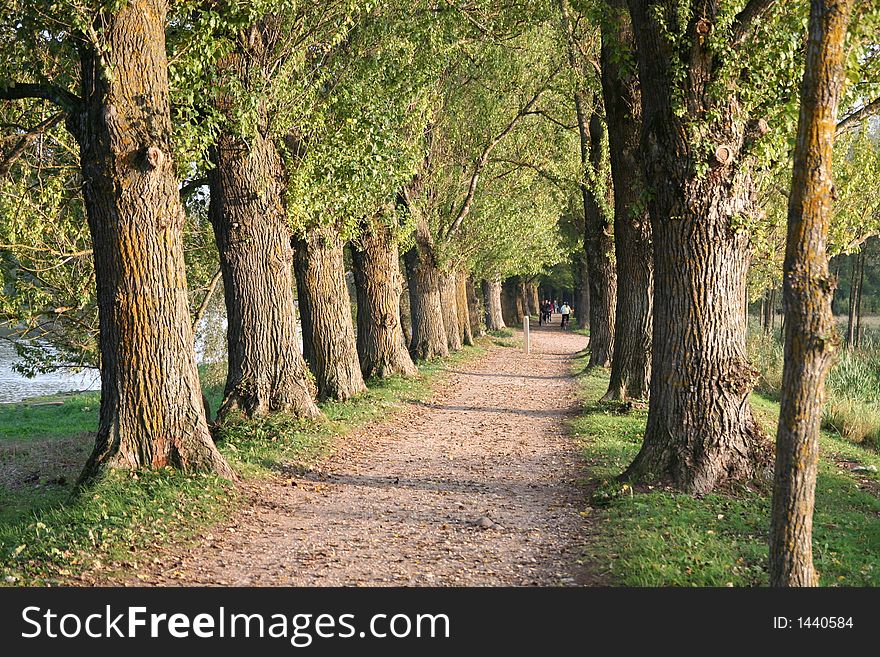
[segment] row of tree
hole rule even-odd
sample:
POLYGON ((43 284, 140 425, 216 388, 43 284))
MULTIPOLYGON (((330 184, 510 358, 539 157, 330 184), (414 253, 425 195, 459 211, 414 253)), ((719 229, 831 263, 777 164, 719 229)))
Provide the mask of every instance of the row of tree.
POLYGON ((574 262, 575 307, 588 316, 592 365, 612 368, 606 399, 649 398, 649 416, 642 448, 624 476, 663 479, 695 495, 764 472, 773 451, 747 404, 756 376, 745 350, 748 302, 785 272, 786 374, 779 433, 773 540, 774 583, 812 582, 808 540, 822 382, 834 341, 824 310, 831 288, 826 253, 854 250, 871 230, 863 170, 879 161, 869 118, 877 110, 879 6, 874 0, 572 0, 457 3, 265 0, 250 3, 126 0, 108 2, 10 0, 14 22, 2 32, 5 139, 3 197, 5 315, 27 329, 50 335, 60 354, 100 362, 103 385, 100 428, 88 476, 109 465, 175 465, 232 474, 209 438, 192 346, 190 282, 202 287, 222 276, 228 322, 229 374, 221 412, 318 414, 314 396, 344 399, 362 392, 365 377, 413 373, 413 362, 456 350, 475 330, 477 287, 482 288, 490 329, 529 311, 536 275, 565 259, 574 262), (841 173, 841 212, 831 212, 831 156, 839 132, 835 173, 841 173), (357 321, 347 309, 346 257, 357 285, 357 321), (302 320, 304 364, 296 345, 294 288, 302 320), (405 276, 409 324, 401 325, 399 299, 405 276))

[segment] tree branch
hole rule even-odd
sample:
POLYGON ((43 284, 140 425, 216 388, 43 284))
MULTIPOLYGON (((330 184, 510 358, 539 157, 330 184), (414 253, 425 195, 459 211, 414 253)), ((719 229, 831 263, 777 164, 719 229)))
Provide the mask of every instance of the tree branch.
POLYGON ((463 221, 470 212, 475 195, 480 175, 487 162, 492 151, 513 129, 520 119, 528 113, 547 88, 544 84, 517 113, 505 127, 502 131, 497 134, 484 148, 481 154, 474 163, 466 195, 454 220, 447 231, 444 239, 448 242, 459 230, 463 221))
POLYGON ((197 329, 199 324, 206 312, 212 297, 217 287, 222 273, 222 269, 218 268, 211 280, 205 292, 205 294, 199 306, 194 315, 192 325, 194 332, 197 329))
POLYGON ((872 101, 866 104, 859 109, 854 111, 839 121, 836 127, 836 134, 839 135, 842 133, 854 128, 861 123, 862 120, 880 113, 880 96, 872 101))
POLYGON ((208 180, 205 176, 204 178, 197 178, 188 181, 181 186, 179 191, 180 197, 183 201, 187 199, 200 188, 208 184, 208 180))
POLYGON ((0 177, 8 173, 16 159, 22 155, 28 147, 34 141, 41 135, 54 126, 67 116, 66 112, 61 111, 55 114, 20 136, 18 141, 9 153, 3 156, 0 160, 0 177))
POLYGON ((74 94, 62 88, 48 84, 16 83, 4 88, 0 88, 0 100, 43 99, 51 102, 67 112, 72 113, 77 110, 81 102, 80 98, 74 94))
POLYGON ((750 30, 754 24, 766 15, 772 7, 776 4, 777 0, 749 0, 745 7, 736 16, 733 23, 733 33, 731 43, 732 47, 738 47, 747 40, 750 30))

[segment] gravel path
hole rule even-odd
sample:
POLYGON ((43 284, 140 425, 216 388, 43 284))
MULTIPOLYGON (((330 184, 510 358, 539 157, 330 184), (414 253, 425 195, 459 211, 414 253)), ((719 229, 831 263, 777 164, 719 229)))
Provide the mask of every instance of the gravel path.
POLYGON ((166 585, 488 585, 582 585, 596 582, 588 567, 582 565, 589 525, 579 513, 584 507, 578 483, 582 467, 571 439, 566 434, 565 419, 576 411, 575 383, 569 375, 571 357, 586 345, 586 337, 561 331, 557 325, 532 330, 533 353, 528 357, 516 349, 495 347, 482 359, 451 370, 446 381, 429 402, 411 405, 388 421, 368 426, 340 440, 339 449, 308 474, 299 473, 258 485, 253 506, 194 546, 173 550, 131 584, 166 585))

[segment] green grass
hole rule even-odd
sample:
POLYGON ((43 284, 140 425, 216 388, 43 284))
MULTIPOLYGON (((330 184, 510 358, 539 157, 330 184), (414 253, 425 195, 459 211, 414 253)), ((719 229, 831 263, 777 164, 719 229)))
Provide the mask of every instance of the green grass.
MULTIPOLYGON (((736 486, 727 492, 695 498, 658 486, 635 490, 615 480, 638 452, 648 411, 642 408, 626 409, 620 403, 596 403, 608 387, 608 372, 594 370, 580 373, 583 412, 572 424, 596 487, 585 512, 595 516, 596 538, 592 540, 593 565, 617 584, 636 586, 766 586, 767 537, 769 522, 770 492, 767 482, 736 486)), ((871 490, 880 490, 877 473, 852 471, 838 465, 839 460, 878 466, 880 457, 837 436, 825 433, 821 439, 822 458, 818 475, 814 527, 814 558, 823 585, 880 586, 880 500, 871 490)), ((752 402, 758 418, 769 432, 774 432, 778 405, 769 398, 754 394, 752 402)), ((579 358, 578 372, 586 365, 579 358)))
POLYGON ((11 440, 22 441, 38 438, 50 438, 68 436, 83 432, 93 431, 97 424, 100 395, 96 392, 84 393, 35 398, 19 404, 0 404, 0 446, 11 440), (63 405, 53 405, 59 402, 63 405))
MULTIPOLYGON (((169 468, 157 471, 108 472, 83 493, 74 494, 73 484, 91 448, 91 434, 97 424, 97 394, 89 393, 65 397, 61 406, 0 405, 0 569, 0 585, 39 585, 69 583, 82 576, 87 582, 99 570, 135 569, 138 563, 172 543, 190 540, 235 511, 243 499, 235 485, 211 475, 182 473, 169 468), (30 468, 36 473, 23 482, 20 475, 30 468)), ((464 348, 450 357, 422 364, 419 379, 394 378, 369 382, 369 392, 345 403, 331 402, 320 404, 327 420, 310 423, 283 416, 252 421, 233 419, 217 430, 217 446, 245 481, 272 476, 281 464, 307 468, 324 454, 335 438, 366 422, 386 417, 407 401, 424 400, 446 368, 484 354, 483 346, 464 348)), ((223 366, 209 366, 201 370, 206 397, 215 411, 222 396, 223 366)))

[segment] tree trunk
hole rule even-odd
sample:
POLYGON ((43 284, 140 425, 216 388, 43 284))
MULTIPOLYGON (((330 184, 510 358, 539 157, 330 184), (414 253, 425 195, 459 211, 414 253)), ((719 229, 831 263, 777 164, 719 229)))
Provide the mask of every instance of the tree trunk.
POLYGON ((501 330, 506 328, 503 312, 502 299, 503 286, 499 277, 492 280, 484 280, 482 285, 486 311, 486 324, 488 330, 501 330))
POLYGON ((348 290, 346 285, 342 242, 332 228, 314 228, 305 236, 294 240, 294 262, 302 327, 303 355, 315 377, 319 398, 343 401, 366 391, 358 358, 348 290))
POLYGON ((357 351, 364 378, 384 378, 395 375, 415 376, 418 372, 407 350, 400 319, 400 302, 402 286, 397 244, 389 228, 380 217, 371 221, 366 225, 357 244, 352 246, 352 266, 357 294, 357 351))
MULTIPOLYGON (((584 216, 583 246, 586 257, 589 292, 590 366, 609 367, 612 361, 616 304, 616 268, 613 260, 614 242, 612 231, 612 218, 608 216, 596 194, 602 194, 607 181, 600 179, 602 171, 602 138, 605 130, 597 113, 587 116, 587 98, 582 88, 577 86, 573 95, 580 142, 581 165, 586 177, 590 171, 592 180, 583 179, 580 184, 584 216)), ((569 64, 573 72, 579 73, 582 69, 567 0, 558 0, 567 39, 566 48, 569 64)))
POLYGON ((468 346, 472 346, 474 342, 471 325, 467 291, 467 276, 463 271, 459 271, 456 278, 456 305, 458 313, 458 329, 462 345, 468 346))
POLYGON ((455 271, 446 271, 440 275, 440 288, 444 330, 446 335, 448 348, 450 352, 458 351, 463 346, 459 329, 459 313, 457 305, 457 276, 455 271))
POLYGON ((528 314, 534 316, 539 316, 540 312, 540 305, 537 284, 533 282, 525 283, 525 290, 528 309, 528 314))
POLYGON ((608 127, 608 134, 614 194, 614 232, 617 290, 613 356, 609 388, 603 399, 647 398, 649 394, 653 313, 653 250, 651 240, 651 228, 645 202, 647 188, 640 167, 639 145, 641 124, 641 101, 636 72, 621 63, 616 54, 621 47, 631 52, 635 46, 631 25, 624 0, 608 0, 615 15, 603 23, 601 56, 602 82, 608 127))
MULTIPOLYGON (((575 314, 577 317, 578 323, 581 328, 588 328, 590 324, 591 309, 590 298, 589 276, 585 251, 581 249, 575 253, 575 289, 574 294, 575 314)), ((555 298, 555 290, 550 299, 555 298)))
MULTIPOLYGON (((644 126, 641 147, 645 177, 652 192, 649 202, 655 257, 653 359, 648 420, 643 447, 624 475, 630 478, 667 477, 680 489, 695 494, 707 493, 724 481, 752 478, 769 458, 769 444, 754 418, 747 400, 758 374, 747 360, 742 308, 746 297, 746 275, 751 255, 748 234, 736 227, 743 217, 757 213, 749 167, 741 163, 731 166, 744 151, 745 122, 735 94, 719 102, 703 88, 719 68, 709 41, 689 32, 683 34, 690 69, 680 82, 676 75, 678 61, 666 46, 668 25, 662 25, 650 0, 629 0, 638 52, 644 126), (708 102, 721 118, 705 128, 704 139, 719 145, 706 173, 700 175, 692 162, 691 121, 709 111, 708 102), (676 85, 688 111, 682 115, 676 111, 676 85)), ((661 3, 670 16, 677 6, 677 0, 665 0, 661 3)))
POLYGON ((428 227, 421 222, 416 231, 416 244, 404 254, 409 286, 409 294, 412 329, 412 338, 410 344, 410 352, 414 360, 421 361, 448 355, 448 346, 443 321, 443 311, 441 303, 440 276, 435 260, 428 227))
POLYGON ((405 270, 405 266, 401 269, 399 260, 398 266, 403 284, 403 289, 399 301, 399 305, 402 331, 405 345, 408 348, 412 341, 412 324, 410 306, 410 289, 405 270))
POLYGON ((801 92, 801 107, 789 206, 783 295, 786 319, 784 362, 778 429, 770 542, 770 579, 773 586, 815 586, 819 581, 812 562, 812 526, 818 453, 818 444, 824 399, 824 383, 835 349, 835 329, 830 307, 835 282, 829 274, 826 240, 832 212, 832 163, 838 103, 843 84, 844 43, 850 14, 855 0, 812 0, 805 71, 801 92))
MULTIPOLYGON (((584 246, 586 257, 590 303, 590 356, 589 367, 607 367, 611 365, 614 345, 614 328, 616 320, 616 298, 617 278, 615 262, 612 257, 615 248, 611 220, 599 203, 594 192, 584 184, 581 188, 585 215, 584 246)), ((582 108, 578 112, 578 121, 581 128, 581 139, 587 141, 590 165, 597 175, 601 168, 600 162, 604 127, 597 114, 593 114, 585 131, 582 108)))
POLYGON ((477 293, 473 279, 469 275, 466 279, 466 288, 468 312, 472 337, 482 337, 484 333, 483 323, 481 319, 483 316, 483 305, 477 293))
POLYGON ((847 348, 853 348, 855 345, 855 329, 856 301, 858 293, 858 284, 857 271, 858 255, 854 256, 850 256, 850 278, 849 295, 848 318, 846 341, 847 348))
POLYGON ((99 425, 94 449, 80 479, 86 483, 106 467, 140 468, 173 466, 189 470, 212 471, 231 479, 235 475, 214 445, 208 429, 196 363, 193 335, 190 323, 182 237, 184 218, 174 168, 164 32, 167 2, 157 0, 131 0, 116 11, 101 11, 102 33, 109 48, 101 55, 85 46, 82 54, 82 116, 68 121, 80 145, 84 197, 93 247, 100 329, 102 390, 99 425))
POLYGON ((209 218, 213 226, 223 277, 227 319, 228 369, 224 399, 218 412, 219 419, 231 412, 242 412, 249 417, 284 412, 307 418, 318 417, 320 413, 314 401, 315 392, 297 343, 290 235, 282 202, 283 192, 281 185, 282 165, 274 144, 257 133, 247 140, 224 131, 210 152, 214 168, 209 172, 210 197, 209 218))
POLYGON ((503 282, 502 287, 503 294, 501 299, 502 313, 505 324, 510 327, 518 326, 522 320, 522 301, 521 286, 519 277, 510 277, 503 282))
POLYGON ((859 271, 858 290, 855 309, 856 313, 855 341, 854 343, 856 348, 860 347, 862 336, 862 308, 865 261, 865 246, 863 245, 859 253, 858 264, 859 262, 859 271))

